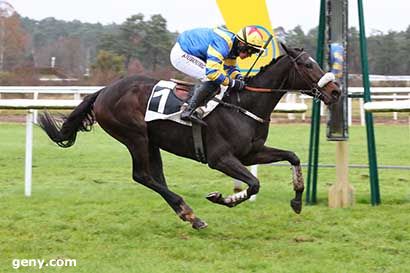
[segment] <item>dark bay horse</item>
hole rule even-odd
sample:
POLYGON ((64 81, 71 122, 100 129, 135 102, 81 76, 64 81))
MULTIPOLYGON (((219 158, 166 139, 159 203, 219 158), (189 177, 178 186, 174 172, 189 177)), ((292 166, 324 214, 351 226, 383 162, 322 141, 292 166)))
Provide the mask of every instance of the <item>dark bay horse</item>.
MULTIPOLYGON (((204 142, 208 166, 247 184, 248 188, 240 192, 224 197, 218 192, 210 193, 206 198, 215 203, 232 207, 248 199, 259 191, 259 180, 249 172, 245 166, 269 163, 286 160, 293 166, 293 182, 295 197, 291 202, 291 206, 296 213, 300 213, 302 206, 302 196, 304 185, 299 158, 292 152, 268 147, 264 145, 268 135, 270 115, 282 96, 289 90, 306 90, 311 95, 329 104, 337 101, 341 91, 333 81, 303 49, 283 47, 286 53, 261 69, 259 73, 247 80, 247 89, 239 92, 233 90, 223 98, 224 102, 234 106, 219 105, 205 120, 209 126, 203 129, 204 142), (238 106, 252 115, 247 115, 238 110, 238 106)), ((78 131, 89 131, 94 122, 98 122, 105 131, 127 147, 132 157, 132 178, 136 181, 160 194, 181 219, 190 222, 195 229, 205 228, 207 224, 195 215, 193 211, 180 196, 169 189, 164 176, 160 148, 176 155, 197 160, 194 149, 192 128, 175 122, 164 120, 145 122, 144 117, 151 90, 157 81, 139 76, 131 76, 113 83, 93 94, 87 96, 61 123, 46 112, 40 116, 39 123, 51 139, 61 147, 69 147, 73 145, 78 131)))

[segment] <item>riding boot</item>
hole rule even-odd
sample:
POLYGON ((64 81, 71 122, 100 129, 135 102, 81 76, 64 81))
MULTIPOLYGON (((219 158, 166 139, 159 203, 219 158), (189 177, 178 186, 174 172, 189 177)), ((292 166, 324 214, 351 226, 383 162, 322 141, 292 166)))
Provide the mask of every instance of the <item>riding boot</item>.
POLYGON ((208 125, 199 117, 195 111, 198 107, 206 105, 207 102, 214 97, 219 90, 219 85, 213 82, 208 81, 204 82, 194 89, 192 96, 189 101, 186 109, 182 112, 180 116, 181 120, 195 122, 200 124, 204 126, 208 125))

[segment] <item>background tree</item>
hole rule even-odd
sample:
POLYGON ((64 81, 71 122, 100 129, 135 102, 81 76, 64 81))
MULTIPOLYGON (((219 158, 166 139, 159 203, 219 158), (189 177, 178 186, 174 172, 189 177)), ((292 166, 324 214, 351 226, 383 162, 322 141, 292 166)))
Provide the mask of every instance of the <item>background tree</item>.
POLYGON ((398 36, 396 32, 390 32, 386 35, 382 35, 384 34, 380 32, 368 38, 369 62, 369 72, 373 74, 397 74, 401 72, 396 69, 400 63, 399 54, 400 54, 399 49, 398 36))
POLYGON ((120 26, 119 33, 106 35, 101 40, 98 48, 106 50, 125 57, 125 61, 124 66, 127 68, 132 59, 138 59, 144 66, 144 67, 152 71, 156 71, 159 65, 170 66, 169 59, 169 53, 177 35, 169 32, 166 27, 166 20, 160 15, 153 15, 149 20, 145 21, 143 14, 138 14, 130 17, 120 26))
POLYGON ((2 18, 3 22, 4 30, 4 36, 2 41, 4 50, 3 53, 3 70, 9 71, 21 66, 25 65, 29 65, 29 55, 27 54, 28 48, 28 42, 29 38, 28 34, 24 31, 21 25, 19 17, 16 15, 6 18, 2 18))
MULTIPOLYGON (((122 24, 112 24, 106 25, 85 23, 75 20, 70 22, 49 18, 38 21, 16 15, 21 22, 16 21, 7 26, 7 31, 14 29, 11 36, 7 39, 10 44, 6 58, 5 68, 7 73, 19 67, 37 66, 50 66, 50 60, 53 56, 57 58, 57 64, 63 73, 70 74, 79 78, 86 74, 92 63, 96 63, 99 49, 108 51, 115 56, 123 56, 123 72, 137 73, 159 78, 168 78, 177 72, 169 62, 169 53, 178 33, 170 32, 167 28, 166 20, 159 14, 146 18, 140 13, 127 18, 122 24)), ((378 32, 371 33, 368 38, 369 71, 374 74, 401 75, 410 75, 410 56, 408 52, 410 45, 410 25, 405 31, 384 33, 378 32)), ((285 41, 291 46, 302 47, 314 57, 316 53, 317 27, 306 32, 298 26, 287 32, 283 30, 285 41)), ((361 73, 358 37, 358 30, 352 26, 349 30, 349 55, 348 60, 350 73, 361 73)))
POLYGON ((361 72, 361 68, 360 49, 359 36, 359 32, 355 27, 351 27, 348 31, 348 67, 349 73, 354 74, 360 74, 361 72))
POLYGON ((301 47, 305 49, 310 55, 315 56, 316 52, 315 53, 316 46, 317 28, 309 30, 306 36, 301 26, 296 26, 296 27, 288 32, 286 36, 286 41, 290 46, 297 47, 301 47))
POLYGON ((55 65, 59 70, 63 70, 67 74, 79 77, 81 77, 84 72, 85 62, 84 58, 85 52, 80 40, 74 38, 60 37, 59 39, 37 50, 36 54, 37 64, 38 67, 51 67, 51 58, 55 56, 55 65))
POLYGON ((153 15, 147 23, 147 30, 146 37, 143 41, 142 44, 144 51, 143 53, 146 57, 144 62, 148 68, 151 64, 152 71, 156 71, 158 65, 170 65, 169 57, 169 53, 175 41, 175 36, 168 31, 166 27, 166 20, 160 15, 153 15))
POLYGON ((113 81, 113 80, 122 76, 125 74, 124 67, 124 57, 104 50, 100 50, 97 56, 96 61, 92 66, 92 70, 90 82, 94 84, 101 85, 105 85, 113 81))
POLYGON ((37 21, 26 17, 21 18, 25 31, 31 35, 31 46, 30 50, 34 63, 36 67, 49 66, 51 57, 57 57, 57 62, 64 70, 69 69, 66 72, 78 77, 84 75, 88 70, 90 66, 95 60, 97 54, 96 47, 101 36, 118 31, 118 25, 114 24, 107 25, 97 24, 83 23, 77 20, 69 22, 58 20, 52 17, 37 21), (63 46, 61 50, 56 49, 59 46, 63 46), (57 50, 59 53, 59 57, 55 56, 57 50), (62 53, 67 49, 70 53, 62 53))

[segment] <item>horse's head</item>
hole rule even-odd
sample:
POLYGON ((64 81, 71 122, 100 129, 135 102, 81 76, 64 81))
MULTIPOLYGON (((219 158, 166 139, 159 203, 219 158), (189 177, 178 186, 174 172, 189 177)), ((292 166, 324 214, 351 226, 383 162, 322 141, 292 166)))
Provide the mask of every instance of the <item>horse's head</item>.
POLYGON ((314 59, 306 52, 302 49, 294 48, 288 48, 283 44, 281 44, 286 53, 284 57, 288 57, 293 65, 289 75, 288 82, 289 87, 296 90, 309 90, 304 92, 304 93, 320 99, 327 105, 337 102, 341 93, 339 86, 335 82, 335 76, 331 73, 325 73, 314 59))

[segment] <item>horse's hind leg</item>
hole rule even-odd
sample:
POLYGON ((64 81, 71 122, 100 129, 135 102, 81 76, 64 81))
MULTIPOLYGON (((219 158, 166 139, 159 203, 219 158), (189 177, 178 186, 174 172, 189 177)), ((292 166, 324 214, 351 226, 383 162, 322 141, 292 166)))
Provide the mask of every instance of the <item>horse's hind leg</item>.
POLYGON ((304 181, 302 171, 302 169, 300 163, 296 165, 292 165, 293 175, 293 183, 295 194, 295 198, 291 200, 291 206, 294 211, 299 214, 301 212, 302 206, 302 197, 304 189, 304 181))
POLYGON ((132 157, 132 174, 133 180, 153 190, 161 195, 182 220, 191 222, 193 228, 198 229, 207 227, 207 224, 195 216, 191 208, 186 204, 182 198, 167 188, 162 168, 162 162, 159 149, 155 146, 149 145, 146 129, 143 123, 133 120, 126 116, 120 124, 118 117, 116 120, 112 119, 98 119, 99 123, 108 133, 127 147, 132 157))
MULTIPOLYGON (((133 168, 132 172, 133 178, 136 181, 160 194, 173 209, 182 220, 191 222, 193 228, 198 229, 206 228, 207 224, 196 216, 193 211, 185 202, 183 198, 168 189, 165 183, 165 180, 158 182, 154 179, 154 176, 150 174, 150 169, 157 169, 157 173, 155 175, 157 178, 162 176, 162 167, 159 174, 157 168, 163 164, 153 159, 160 160, 162 158, 154 157, 149 158, 147 141, 136 141, 137 138, 133 138, 133 143, 127 145, 132 157, 132 162, 133 168), (157 167, 150 168, 150 163, 155 165, 157 167)), ((138 139, 145 139, 141 135, 138 139)))
POLYGON ((302 169, 300 165, 300 160, 296 154, 290 151, 282 150, 263 146, 262 148, 245 159, 246 163, 250 165, 259 164, 264 164, 276 162, 285 160, 289 162, 292 166, 293 174, 293 185, 295 193, 295 198, 291 200, 291 206, 294 211, 299 214, 302 209, 302 196, 304 189, 304 182, 302 173, 302 169))
POLYGON ((157 146, 149 145, 149 162, 150 172, 154 179, 154 180, 163 185, 167 187, 166 180, 163 171, 163 167, 161 155, 160 150, 157 146))

